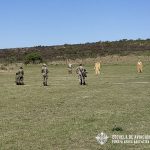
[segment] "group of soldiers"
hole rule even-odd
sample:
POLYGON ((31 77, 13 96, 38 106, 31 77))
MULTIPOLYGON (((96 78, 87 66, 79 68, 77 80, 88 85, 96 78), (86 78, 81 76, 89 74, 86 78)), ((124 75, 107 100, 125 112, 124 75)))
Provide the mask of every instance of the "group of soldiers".
MULTIPOLYGON (((81 63, 76 69, 76 72, 78 75, 80 85, 86 85, 85 79, 87 76, 86 68, 85 70, 84 68, 81 63)), ((23 67, 20 67, 18 71, 16 73, 16 77, 15 79, 16 85, 24 85, 24 74, 23 67)), ((48 86, 48 74, 49 72, 46 64, 43 64, 41 71, 43 79, 43 84, 44 86, 48 86)), ((71 74, 72 74, 72 64, 69 64, 68 69, 68 73, 71 74)))
MULTIPOLYGON (((20 67, 18 71, 16 73, 16 80, 15 78, 16 85, 24 85, 24 74, 23 67, 20 67)), ((48 72, 49 72, 46 64, 43 64, 41 71, 43 79, 43 84, 44 86, 48 86, 48 82, 47 84, 48 78, 48 72)))
MULTIPOLYGON (((76 69, 76 72, 78 76, 80 86, 81 85, 86 85, 86 83, 85 79, 87 76, 87 72, 86 70, 82 65, 81 63, 76 69)), ((24 85, 24 74, 23 67, 20 67, 18 71, 16 73, 16 80, 15 78, 16 85, 24 85)), ((43 86, 48 86, 48 74, 49 72, 46 64, 43 64, 41 71, 43 79, 43 86)), ((96 62, 94 67, 95 71, 95 74, 98 75, 100 74, 101 64, 101 62, 96 62)), ((142 73, 143 71, 143 65, 141 61, 139 60, 137 63, 137 71, 138 73, 142 73)), ((69 63, 68 66, 68 74, 72 74, 73 67, 72 64, 69 63)))

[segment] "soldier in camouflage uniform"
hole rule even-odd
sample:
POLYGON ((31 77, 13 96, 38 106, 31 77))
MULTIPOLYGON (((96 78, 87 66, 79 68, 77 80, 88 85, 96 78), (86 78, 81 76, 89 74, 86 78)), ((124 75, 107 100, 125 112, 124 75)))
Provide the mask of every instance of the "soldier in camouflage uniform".
POLYGON ((24 78, 24 74, 23 67, 20 67, 17 73, 16 74, 16 85, 24 85, 24 80, 23 82, 24 78))
POLYGON ((80 85, 86 85, 85 80, 86 76, 87 77, 86 73, 87 75, 86 69, 83 68, 82 64, 81 64, 77 67, 76 72, 78 75, 80 85))
POLYGON ((16 85, 19 85, 20 84, 19 79, 19 73, 17 71, 16 74, 15 81, 16 85))
POLYGON ((41 72, 43 77, 43 85, 46 86, 47 86, 48 74, 48 69, 46 65, 47 64, 43 64, 41 72))

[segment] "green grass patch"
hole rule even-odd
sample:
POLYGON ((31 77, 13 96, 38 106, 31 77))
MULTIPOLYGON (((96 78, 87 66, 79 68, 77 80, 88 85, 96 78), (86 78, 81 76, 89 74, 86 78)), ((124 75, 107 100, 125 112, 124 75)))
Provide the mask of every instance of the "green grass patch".
POLYGON ((72 75, 67 75, 67 67, 62 65, 55 66, 51 65, 49 67, 49 72, 48 87, 43 87, 42 84, 41 69, 39 65, 31 65, 24 67, 25 75, 25 86, 16 86, 14 81, 15 79, 15 70, 8 72, 0 72, 0 142, 0 149, 3 150, 100 150, 102 149, 107 150, 150 149, 150 144, 112 144, 110 138, 105 145, 98 144, 95 138, 99 133, 104 132, 110 137, 111 135, 115 133, 119 134, 121 132, 111 131, 115 126, 121 129, 122 128, 121 134, 150 134, 150 116, 149 118, 150 110, 150 104, 149 100, 150 94, 150 65, 147 63, 142 74, 138 74, 136 71, 135 65, 103 65, 100 76, 96 76, 94 72, 93 66, 89 65, 86 68, 88 72, 87 82, 88 86, 80 86, 74 70, 72 75))

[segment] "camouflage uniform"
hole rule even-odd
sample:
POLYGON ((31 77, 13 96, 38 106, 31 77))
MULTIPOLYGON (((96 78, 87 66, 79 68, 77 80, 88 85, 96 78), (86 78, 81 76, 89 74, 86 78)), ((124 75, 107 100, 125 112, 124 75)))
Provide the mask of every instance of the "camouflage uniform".
POLYGON ((16 85, 20 85, 19 78, 19 73, 17 71, 15 79, 16 85))
POLYGON ((47 64, 43 64, 41 72, 43 77, 43 85, 46 86, 47 86, 48 74, 48 69, 46 65, 47 64))
POLYGON ((87 72, 86 71, 80 63, 79 67, 77 67, 76 72, 78 75, 79 81, 81 86, 82 85, 86 85, 85 81, 85 77, 87 77, 86 73, 87 75, 87 72))
POLYGON ((16 74, 16 84, 19 85, 24 85, 24 81, 23 83, 24 77, 24 72, 22 67, 20 67, 20 68, 16 74))

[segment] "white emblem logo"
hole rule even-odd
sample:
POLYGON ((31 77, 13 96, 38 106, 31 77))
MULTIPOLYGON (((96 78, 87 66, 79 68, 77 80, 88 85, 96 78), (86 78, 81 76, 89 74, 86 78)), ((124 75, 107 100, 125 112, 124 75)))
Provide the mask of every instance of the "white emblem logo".
POLYGON ((96 138, 97 142, 101 144, 102 145, 106 143, 108 139, 108 136, 104 133, 102 132, 96 136, 96 138))

